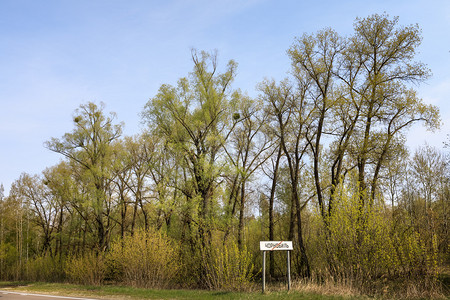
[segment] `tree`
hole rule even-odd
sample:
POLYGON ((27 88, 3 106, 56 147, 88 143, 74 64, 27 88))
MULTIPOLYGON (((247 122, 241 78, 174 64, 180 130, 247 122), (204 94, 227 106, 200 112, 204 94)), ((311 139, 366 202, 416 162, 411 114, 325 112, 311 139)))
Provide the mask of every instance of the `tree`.
MULTIPOLYGON (((322 191, 323 187, 319 173, 321 156, 322 144, 322 138, 327 126, 329 127, 328 115, 330 110, 336 103, 337 99, 334 91, 335 87, 334 80, 335 65, 344 47, 342 40, 335 31, 329 29, 318 32, 315 36, 306 34, 301 38, 289 49, 288 53, 292 61, 293 71, 295 77, 300 86, 305 88, 304 94, 312 105, 308 122, 308 133, 303 136, 307 141, 312 153, 313 169, 317 198, 321 213, 326 222, 326 217, 325 206, 322 191)), ((331 178, 335 185, 337 182, 337 178, 331 178)), ((331 211, 331 200, 328 207, 331 211)))
POLYGON ((416 183, 415 187, 425 201, 425 206, 423 207, 427 210, 431 208, 432 202, 439 200, 439 194, 442 189, 441 183, 445 180, 447 165, 445 158, 442 152, 428 145, 426 145, 417 149, 412 158, 412 170, 416 183))
POLYGON ((9 260, 7 271, 7 275, 15 280, 19 279, 22 268, 28 258, 29 248, 28 240, 29 234, 29 205, 19 191, 19 187, 16 182, 12 184, 9 195, 3 203, 3 212, 9 212, 5 224, 5 228, 9 229, 8 236, 6 243, 1 251, 4 253, 0 254, 6 256, 6 259, 9 260))
POLYGON ((54 198, 54 196, 45 185, 42 179, 37 176, 38 175, 32 176, 24 173, 20 177, 14 184, 14 190, 18 197, 21 197, 29 209, 29 213, 32 213, 31 220, 42 230, 42 248, 41 253, 46 254, 48 253, 53 254, 51 244, 54 236, 53 235, 57 221, 57 210, 58 206, 54 198))
MULTIPOLYGON (((275 221, 274 212, 276 192, 277 187, 278 183, 279 177, 280 162, 283 154, 281 145, 280 145, 278 140, 273 146, 275 151, 273 153, 277 153, 274 159, 272 154, 269 159, 270 163, 266 168, 263 164, 263 171, 270 180, 270 193, 268 197, 268 217, 269 225, 268 223, 269 230, 268 234, 270 242, 275 240, 274 230, 275 232, 275 221)), ((276 277, 275 276, 275 266, 274 255, 273 251, 270 251, 269 256, 269 273, 272 278, 276 277)))
POLYGON ((73 205, 76 205, 74 200, 75 196, 76 184, 73 178, 72 170, 70 166, 67 162, 61 162, 55 166, 46 169, 43 173, 42 183, 45 185, 54 202, 56 214, 53 224, 56 230, 55 238, 56 240, 55 251, 55 255, 59 255, 60 262, 62 262, 63 255, 69 252, 76 252, 73 247, 70 251, 71 241, 76 232, 82 232, 81 228, 72 228, 74 227, 69 225, 73 223, 77 216, 73 205))
POLYGON ((297 240, 300 252, 300 263, 298 266, 298 273, 308 277, 310 276, 310 268, 303 239, 301 211, 307 204, 300 204, 300 194, 299 190, 300 178, 300 172, 304 165, 303 158, 309 145, 304 141, 308 131, 307 124, 311 115, 311 110, 307 110, 306 94, 308 83, 300 84, 296 91, 286 79, 278 85, 273 81, 267 81, 262 83, 259 87, 262 93, 262 97, 266 104, 267 109, 271 118, 271 122, 273 134, 278 138, 288 165, 291 193, 291 209, 290 226, 288 239, 294 238, 294 228, 297 224, 297 240))
MULTIPOLYGON (((125 143, 127 142, 127 138, 123 141, 119 140, 113 145, 112 156, 113 165, 112 178, 112 182, 114 183, 116 192, 117 194, 116 205, 120 207, 120 219, 115 221, 120 224, 120 234, 122 241, 125 237, 125 233, 127 228, 127 218, 129 205, 131 202, 128 194, 129 190, 128 187, 130 183, 131 179, 131 174, 130 170, 132 165, 129 158, 127 154, 125 143)), ((134 231, 135 218, 137 211, 137 201, 135 201, 134 206, 134 211, 131 232, 133 235, 134 231)))
MULTIPOLYGON (((229 141, 225 146, 224 149, 234 170, 233 179, 232 190, 231 194, 234 195, 234 201, 239 201, 238 205, 239 209, 238 238, 238 243, 239 249, 243 249, 244 215, 244 211, 246 203, 247 191, 246 186, 251 177, 268 158, 270 153, 265 154, 271 147, 271 142, 267 135, 264 135, 262 130, 267 120, 267 116, 262 110, 262 103, 258 101, 246 98, 242 98, 238 106, 239 112, 234 114, 233 118, 240 121, 236 126, 230 136, 229 141)), ((232 208, 232 213, 229 217, 233 216, 235 210, 232 208)), ((233 208, 237 204, 233 202, 233 208)))
POLYGON ((237 64, 233 61, 229 61, 226 71, 218 74, 217 53, 198 52, 193 49, 192 54, 194 69, 188 78, 181 78, 178 82, 177 88, 166 84, 161 86, 157 95, 146 104, 143 114, 143 119, 149 126, 153 134, 162 138, 174 151, 182 154, 186 173, 184 186, 179 187, 186 197, 188 204, 188 214, 189 222, 197 224, 197 230, 193 232, 197 241, 193 243, 199 245, 203 256, 209 255, 214 212, 212 207, 218 179, 223 167, 219 159, 222 148, 237 121, 232 118, 233 104, 241 98, 240 93, 231 91, 231 83, 235 76, 237 64))
POLYGON ((89 195, 89 203, 93 210, 95 222, 97 245, 100 250, 105 250, 108 245, 108 239, 110 227, 109 213, 110 213, 107 201, 107 191, 110 178, 110 164, 111 146, 112 142, 118 138, 122 131, 122 124, 113 124, 116 115, 112 112, 109 117, 103 114, 104 104, 98 106, 90 101, 89 103, 82 105, 75 112, 75 116, 73 120, 75 124, 75 129, 70 133, 66 133, 61 139, 53 138, 44 145, 50 150, 64 155, 80 169, 79 180, 84 184, 89 195))
MULTIPOLYGON (((407 88, 406 84, 411 82, 418 83, 428 78, 430 73, 424 64, 413 61, 415 52, 421 41, 420 31, 417 25, 402 27, 398 27, 398 18, 389 19, 387 15, 375 15, 362 19, 357 19, 354 26, 355 34, 350 40, 349 49, 351 58, 358 57, 357 70, 356 81, 352 82, 351 89, 357 93, 361 115, 361 130, 354 141, 359 145, 355 159, 357 164, 360 196, 360 206, 364 207, 366 197, 372 204, 381 165, 386 162, 386 152, 390 148, 393 137, 401 135, 402 131, 415 121, 426 120, 433 128, 436 124, 437 109, 431 106, 424 106, 416 96, 413 90, 407 88), (376 161, 372 179, 372 192, 367 191, 367 165, 372 161, 376 161), (374 160, 371 156, 373 150, 380 141, 377 131, 384 135, 383 144, 378 155, 374 160), (379 130, 380 126, 384 130, 379 130)), ((347 66, 352 64, 348 61, 347 66)))

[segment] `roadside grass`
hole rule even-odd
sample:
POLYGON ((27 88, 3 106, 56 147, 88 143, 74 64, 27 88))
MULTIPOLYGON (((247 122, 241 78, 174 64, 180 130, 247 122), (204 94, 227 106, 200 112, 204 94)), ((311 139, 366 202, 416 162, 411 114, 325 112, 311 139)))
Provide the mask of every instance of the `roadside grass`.
POLYGON ((0 281, 0 288, 8 288, 19 287, 28 285, 28 283, 27 282, 15 281, 0 281))
POLYGON ((0 288, 15 291, 35 293, 93 298, 106 299, 202 299, 265 299, 289 299, 312 300, 364 299, 368 299, 365 297, 343 296, 323 295, 315 293, 308 293, 296 291, 270 291, 264 294, 259 291, 251 292, 238 292, 216 291, 194 290, 181 290, 179 289, 167 290, 147 289, 108 285, 110 286, 89 286, 68 284, 56 283, 34 283, 12 282, 0 282, 0 288))

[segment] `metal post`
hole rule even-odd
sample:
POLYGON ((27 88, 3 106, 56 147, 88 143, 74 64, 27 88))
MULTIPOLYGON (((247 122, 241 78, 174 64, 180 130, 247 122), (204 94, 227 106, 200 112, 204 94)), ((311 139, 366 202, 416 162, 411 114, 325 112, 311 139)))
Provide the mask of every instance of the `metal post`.
POLYGON ((287 254, 287 268, 288 284, 288 292, 290 289, 291 284, 290 267, 290 252, 288 249, 287 254))
POLYGON ((265 267, 266 255, 266 251, 263 251, 263 263, 262 270, 263 268, 262 273, 262 293, 266 292, 265 291, 265 267))

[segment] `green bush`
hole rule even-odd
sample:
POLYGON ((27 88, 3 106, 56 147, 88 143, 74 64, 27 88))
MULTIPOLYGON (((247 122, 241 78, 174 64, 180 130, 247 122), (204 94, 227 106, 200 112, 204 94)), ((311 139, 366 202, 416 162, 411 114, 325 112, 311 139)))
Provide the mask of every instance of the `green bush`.
POLYGON ((74 283, 92 285, 101 285, 105 278, 107 267, 105 257, 103 253, 95 251, 88 251, 83 255, 75 256, 70 259, 66 262, 66 275, 70 282, 74 283))
POLYGON ((151 230, 148 233, 142 230, 137 232, 132 236, 128 236, 121 240, 117 240, 112 244, 108 259, 110 267, 110 274, 116 276, 116 280, 121 281, 125 284, 137 287, 154 288, 163 288, 169 286, 173 281, 180 268, 181 264, 179 257, 179 247, 166 236, 158 232, 151 230))
POLYGON ((214 246, 211 251, 211 255, 207 267, 207 274, 206 279, 208 288, 212 289, 227 290, 247 290, 251 285, 254 267, 252 255, 250 253, 245 247, 240 251, 236 243, 231 242, 226 245, 220 243, 214 246))
POLYGON ((346 191, 342 186, 338 197, 335 198, 333 211, 331 217, 327 219, 329 227, 326 227, 319 212, 315 212, 311 220, 312 229, 308 241, 308 249, 312 266, 318 275, 326 278, 331 277, 337 279, 352 279, 358 282, 366 282, 372 279, 403 276, 421 276, 432 273, 436 265, 436 254, 428 249, 418 233, 409 224, 407 216, 399 222, 394 223, 391 212, 381 203, 370 206, 366 205, 362 210, 359 206, 359 195, 346 191))
POLYGON ((18 256, 18 252, 16 248, 12 244, 8 243, 0 243, 0 278, 4 280, 18 280, 17 263, 18 256))
POLYGON ((59 259, 60 258, 52 257, 49 255, 41 255, 43 256, 38 256, 28 261, 25 266, 25 279, 31 281, 38 281, 49 282, 62 281, 65 276, 62 263, 59 259))

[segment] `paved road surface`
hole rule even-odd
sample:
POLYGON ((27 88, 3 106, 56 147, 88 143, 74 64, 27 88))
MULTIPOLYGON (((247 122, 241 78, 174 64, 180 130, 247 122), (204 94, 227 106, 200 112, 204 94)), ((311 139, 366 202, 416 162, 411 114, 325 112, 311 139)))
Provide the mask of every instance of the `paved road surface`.
POLYGON ((74 297, 70 297, 51 295, 35 294, 20 292, 12 292, 1 290, 0 291, 0 300, 44 300, 48 299, 49 300, 96 300, 94 299, 84 298, 74 297))

